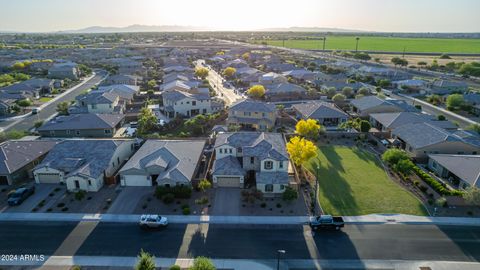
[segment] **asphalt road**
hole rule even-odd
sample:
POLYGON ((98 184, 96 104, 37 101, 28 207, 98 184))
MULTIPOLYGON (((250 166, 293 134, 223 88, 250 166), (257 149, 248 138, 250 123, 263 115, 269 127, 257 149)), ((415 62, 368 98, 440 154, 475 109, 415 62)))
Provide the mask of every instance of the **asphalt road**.
POLYGON ((14 130, 23 131, 27 131, 34 127, 34 123, 38 121, 47 119, 56 114, 56 107, 58 103, 65 101, 69 101, 74 100, 76 96, 77 96, 84 91, 91 88, 96 84, 100 82, 107 73, 104 71, 96 71, 96 75, 84 84, 72 91, 56 100, 45 107, 36 115, 30 115, 24 118, 17 122, 13 125, 9 125, 13 122, 12 121, 2 122, 0 128, 7 126, 4 131, 14 130))
POLYGON ((159 257, 170 257, 189 258, 202 255, 214 258, 245 259, 275 259, 275 250, 286 249, 286 259, 314 259, 347 260, 373 259, 382 260, 411 260, 480 261, 480 227, 418 225, 349 225, 342 231, 330 231, 320 232, 313 235, 307 226, 295 225, 288 226, 246 225, 239 226, 227 225, 170 224, 168 228, 162 230, 148 231, 141 230, 136 224, 110 223, 100 223, 93 225, 93 231, 80 228, 76 223, 32 222, 2 222, 0 226, 0 254, 36 254, 64 256, 136 256, 141 248, 159 257), (63 251, 61 247, 70 246, 63 251), (84 237, 78 233, 85 232, 84 237), (73 253, 72 246, 77 247, 73 253))

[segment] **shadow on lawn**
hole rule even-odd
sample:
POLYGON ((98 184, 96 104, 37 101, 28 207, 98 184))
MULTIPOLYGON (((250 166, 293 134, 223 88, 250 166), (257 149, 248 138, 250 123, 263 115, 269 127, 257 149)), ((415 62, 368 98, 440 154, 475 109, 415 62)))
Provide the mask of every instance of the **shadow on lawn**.
MULTIPOLYGON (((333 207, 339 213, 334 213, 332 214, 352 215, 356 215, 360 214, 359 208, 354 197, 349 183, 339 172, 345 172, 341 162, 341 158, 336 151, 334 147, 321 147, 320 150, 329 162, 329 164, 323 164, 320 160, 316 159, 312 161, 311 166, 315 174, 315 169, 320 162, 319 177, 319 191, 324 198, 328 200, 333 207)), ((323 210, 329 212, 329 209, 325 209, 322 205, 323 210)))

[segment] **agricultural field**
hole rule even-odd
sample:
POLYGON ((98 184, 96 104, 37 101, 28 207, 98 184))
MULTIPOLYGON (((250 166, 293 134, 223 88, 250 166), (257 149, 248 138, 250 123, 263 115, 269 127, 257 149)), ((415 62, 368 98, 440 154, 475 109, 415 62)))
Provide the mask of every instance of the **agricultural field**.
POLYGON ((380 163, 373 154, 355 147, 351 148, 344 146, 320 146, 318 149, 318 157, 311 160, 306 166, 314 175, 318 163, 319 165, 319 189, 318 198, 321 206, 325 213, 336 215, 363 215, 377 213, 397 213, 419 215, 425 215, 425 210, 421 203, 410 193, 391 180, 387 175, 380 163))
MULTIPOLYGON (((373 51, 400 52, 424 52, 447 53, 480 53, 480 39, 451 39, 429 38, 403 38, 393 37, 361 36, 359 42, 358 50, 373 51)), ((327 36, 326 45, 326 49, 331 50, 355 50, 356 41, 354 36, 327 36)), ((323 49, 323 40, 291 40, 285 39, 284 47, 303 49, 323 49)), ((266 42, 270 45, 279 46, 283 46, 283 40, 258 40, 254 43, 266 42)))

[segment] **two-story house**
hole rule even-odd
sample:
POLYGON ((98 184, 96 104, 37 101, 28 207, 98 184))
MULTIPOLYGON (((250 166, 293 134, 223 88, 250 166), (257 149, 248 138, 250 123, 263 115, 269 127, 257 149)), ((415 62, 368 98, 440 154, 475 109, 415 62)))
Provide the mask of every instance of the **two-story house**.
POLYGON ((215 160, 212 171, 212 175, 214 186, 219 187, 245 187, 254 186, 259 190, 267 194, 274 194, 283 193, 286 187, 290 182, 288 170, 289 166, 289 158, 287 153, 284 139, 280 133, 250 132, 238 132, 234 133, 222 133, 218 134, 215 144, 215 160))
POLYGON ((266 131, 274 127, 276 120, 276 108, 275 104, 247 99, 245 100, 239 101, 231 105, 229 109, 227 123, 229 125, 240 125, 241 129, 250 130, 266 131))
POLYGON ((185 117, 192 117, 199 114, 208 114, 213 112, 213 109, 210 95, 208 93, 192 93, 181 91, 174 90, 172 91, 165 92, 162 94, 163 104, 163 113, 169 118, 174 118, 178 116, 185 117))

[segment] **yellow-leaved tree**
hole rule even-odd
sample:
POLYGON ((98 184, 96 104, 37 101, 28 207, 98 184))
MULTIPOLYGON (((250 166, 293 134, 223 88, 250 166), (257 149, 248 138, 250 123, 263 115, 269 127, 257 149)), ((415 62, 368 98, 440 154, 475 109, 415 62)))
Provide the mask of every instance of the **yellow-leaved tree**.
POLYGON ((264 97, 265 93, 265 89, 263 85, 254 85, 247 90, 247 94, 254 99, 260 99, 264 97))
POLYGON ((228 78, 232 78, 235 74, 236 73, 236 69, 232 67, 228 67, 224 69, 223 74, 225 76, 228 78))
POLYGON ((205 67, 200 67, 195 70, 195 75, 201 78, 201 79, 205 79, 208 75, 209 73, 208 69, 204 68, 205 67))
POLYGON ((312 142, 304 138, 298 136, 294 136, 296 137, 291 138, 289 142, 287 143, 286 147, 291 159, 296 166, 300 166, 312 158, 317 157, 317 146, 312 142))
POLYGON ((310 139, 317 140, 322 127, 321 126, 317 121, 313 119, 309 119, 305 120, 301 119, 296 125, 296 134, 310 139))

